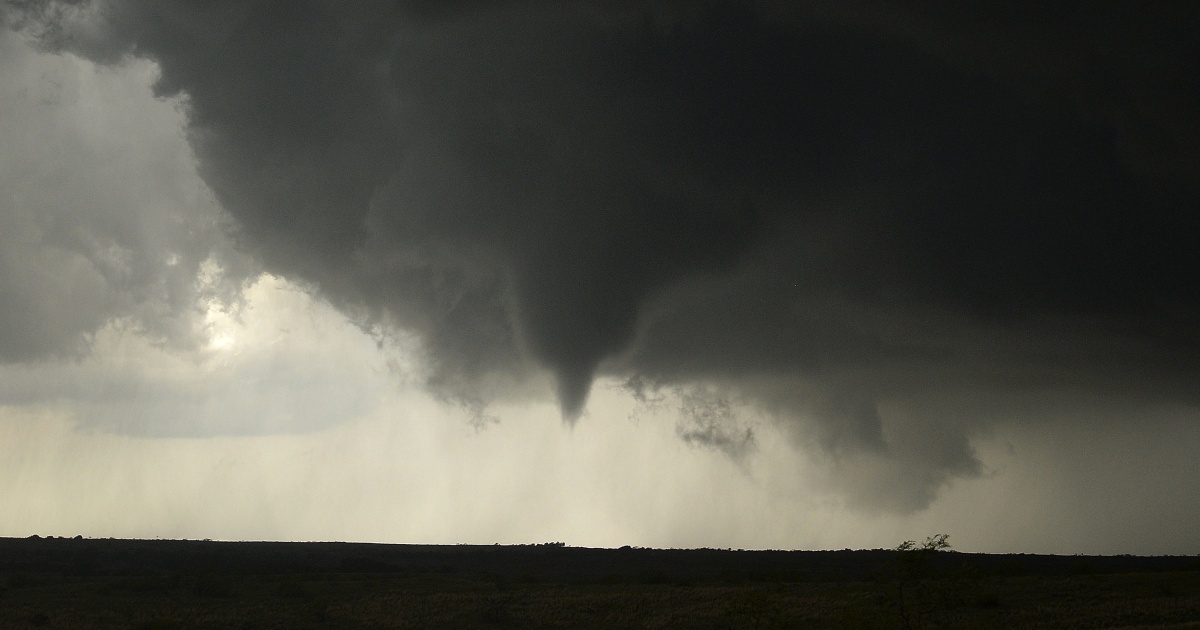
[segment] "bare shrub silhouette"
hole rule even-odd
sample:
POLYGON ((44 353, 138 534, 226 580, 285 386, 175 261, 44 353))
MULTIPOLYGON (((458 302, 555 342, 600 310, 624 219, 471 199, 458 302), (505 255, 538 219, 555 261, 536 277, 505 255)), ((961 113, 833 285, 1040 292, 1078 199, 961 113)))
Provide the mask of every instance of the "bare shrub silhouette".
POLYGON ((939 602, 938 594, 932 582, 934 576, 933 563, 935 554, 949 550, 951 546, 948 542, 948 534, 935 534, 919 544, 912 540, 904 541, 895 548, 894 582, 893 603, 897 610, 903 628, 910 630, 927 627, 939 602))

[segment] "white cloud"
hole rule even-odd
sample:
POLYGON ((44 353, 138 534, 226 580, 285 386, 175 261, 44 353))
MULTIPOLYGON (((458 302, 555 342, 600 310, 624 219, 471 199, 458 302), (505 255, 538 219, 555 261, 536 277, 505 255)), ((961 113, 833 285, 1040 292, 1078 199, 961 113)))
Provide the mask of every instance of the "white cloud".
POLYGON ((220 228, 222 213, 197 174, 195 160, 183 132, 184 115, 180 99, 156 99, 149 88, 158 73, 155 64, 137 60, 108 69, 69 55, 35 52, 19 35, 0 29, 0 152, 0 338, 0 363, 85 353, 91 335, 112 319, 122 319, 156 339, 180 348, 192 345, 198 266, 215 255, 221 258, 235 283, 241 270, 220 228))
POLYGON ((245 290, 239 307, 224 307, 211 300, 202 319, 207 346, 187 353, 153 342, 129 327, 111 324, 98 331, 90 355, 72 362, 44 362, 1 367, 0 397, 32 407, 51 405, 69 411, 70 420, 82 431, 165 437, 175 436, 258 435, 306 432, 367 416, 379 406, 381 398, 397 386, 398 375, 392 366, 404 358, 395 353, 382 352, 370 338, 334 309, 273 276, 264 275, 245 290))

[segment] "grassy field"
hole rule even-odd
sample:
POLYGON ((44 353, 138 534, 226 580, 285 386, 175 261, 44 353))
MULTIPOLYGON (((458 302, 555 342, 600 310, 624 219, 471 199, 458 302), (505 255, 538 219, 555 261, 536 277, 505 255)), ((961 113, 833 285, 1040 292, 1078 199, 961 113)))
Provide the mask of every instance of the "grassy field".
POLYGON ((468 627, 557 628, 1200 628, 1200 558, 1005 556, 940 552, 915 566, 897 551, 800 552, 567 548, 558 545, 449 547, 320 543, 240 543, 50 539, 0 539, 0 628, 445 628, 468 627))

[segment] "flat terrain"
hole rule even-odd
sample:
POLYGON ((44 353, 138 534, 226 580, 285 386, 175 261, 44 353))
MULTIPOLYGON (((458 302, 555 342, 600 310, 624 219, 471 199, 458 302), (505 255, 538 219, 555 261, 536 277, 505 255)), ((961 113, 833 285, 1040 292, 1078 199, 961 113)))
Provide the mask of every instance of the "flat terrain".
POLYGON ((834 552, 568 548, 557 544, 514 546, 430 546, 333 543, 276 543, 42 538, 0 539, 0 628, 390 628, 399 627, 624 628, 1141 628, 1145 627, 1200 628, 1200 557, 986 555, 949 552, 844 551, 834 552))

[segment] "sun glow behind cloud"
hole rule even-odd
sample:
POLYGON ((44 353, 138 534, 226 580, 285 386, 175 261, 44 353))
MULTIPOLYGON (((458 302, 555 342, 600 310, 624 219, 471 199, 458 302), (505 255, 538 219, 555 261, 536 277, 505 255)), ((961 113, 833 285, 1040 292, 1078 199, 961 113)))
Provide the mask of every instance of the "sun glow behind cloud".
POLYGON ((237 339, 234 333, 228 329, 228 323, 218 321, 227 319, 228 315, 217 307, 211 305, 206 317, 206 321, 214 330, 210 335, 207 347, 210 351, 224 353, 234 351, 237 339))

